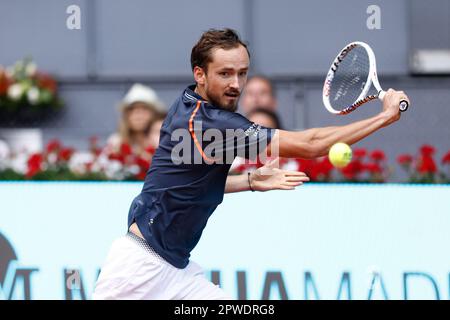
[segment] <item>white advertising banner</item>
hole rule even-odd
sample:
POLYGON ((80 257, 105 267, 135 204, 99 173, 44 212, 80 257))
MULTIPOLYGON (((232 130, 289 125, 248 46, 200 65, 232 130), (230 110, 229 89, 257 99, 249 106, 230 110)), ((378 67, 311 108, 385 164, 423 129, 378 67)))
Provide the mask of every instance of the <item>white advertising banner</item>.
MULTIPOLYGON (((248 192, 226 195, 223 202, 211 217, 200 241, 190 257, 203 267, 208 277, 237 299, 450 299, 450 293, 450 231, 450 186, 335 184, 308 184, 293 191, 248 192)), ((14 182, 1 182, 0 188, 0 299, 90 299, 98 273, 113 240, 126 233, 128 210, 132 200, 141 191, 142 183, 14 182)))

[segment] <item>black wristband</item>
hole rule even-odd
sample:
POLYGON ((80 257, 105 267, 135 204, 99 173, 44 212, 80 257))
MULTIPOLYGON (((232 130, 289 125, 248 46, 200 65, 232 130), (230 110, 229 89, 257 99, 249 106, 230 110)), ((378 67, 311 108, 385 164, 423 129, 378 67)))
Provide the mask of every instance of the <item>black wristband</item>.
POLYGON ((256 191, 252 188, 251 184, 250 179, 251 172, 248 172, 248 181, 250 189, 253 193, 254 192, 256 191))

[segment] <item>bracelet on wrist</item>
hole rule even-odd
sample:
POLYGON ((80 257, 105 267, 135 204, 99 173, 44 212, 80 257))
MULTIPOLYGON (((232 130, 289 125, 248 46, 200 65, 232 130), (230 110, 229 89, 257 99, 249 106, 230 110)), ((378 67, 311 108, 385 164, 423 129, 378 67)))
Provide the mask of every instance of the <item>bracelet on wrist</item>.
POLYGON ((251 172, 248 172, 248 179, 249 187, 252 192, 256 192, 255 191, 252 187, 251 181, 250 178, 251 172))

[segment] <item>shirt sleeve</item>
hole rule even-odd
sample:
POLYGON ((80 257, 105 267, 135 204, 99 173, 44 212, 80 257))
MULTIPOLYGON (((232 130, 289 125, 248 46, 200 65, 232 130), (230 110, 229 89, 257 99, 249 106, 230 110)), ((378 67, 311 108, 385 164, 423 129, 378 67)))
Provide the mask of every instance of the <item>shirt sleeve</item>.
POLYGON ((224 110, 219 110, 213 121, 207 119, 204 123, 204 138, 211 141, 205 141, 205 153, 216 159, 220 158, 231 164, 236 156, 252 160, 256 160, 259 154, 265 151, 275 133, 275 129, 268 128, 252 122, 241 114, 224 110))

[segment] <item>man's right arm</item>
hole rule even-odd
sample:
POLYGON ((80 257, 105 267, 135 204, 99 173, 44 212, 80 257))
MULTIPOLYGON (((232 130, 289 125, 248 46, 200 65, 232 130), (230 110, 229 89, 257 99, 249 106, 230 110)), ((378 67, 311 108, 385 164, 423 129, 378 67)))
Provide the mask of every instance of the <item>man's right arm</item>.
POLYGON ((391 89, 387 91, 383 104, 383 111, 373 117, 346 125, 320 128, 315 128, 297 132, 281 130, 276 131, 269 147, 269 153, 282 157, 303 158, 310 159, 326 155, 333 144, 339 142, 343 142, 352 145, 376 131, 396 121, 400 118, 399 104, 402 99, 409 100, 403 91, 395 91, 391 89), (278 151, 278 155, 274 153, 278 151))

